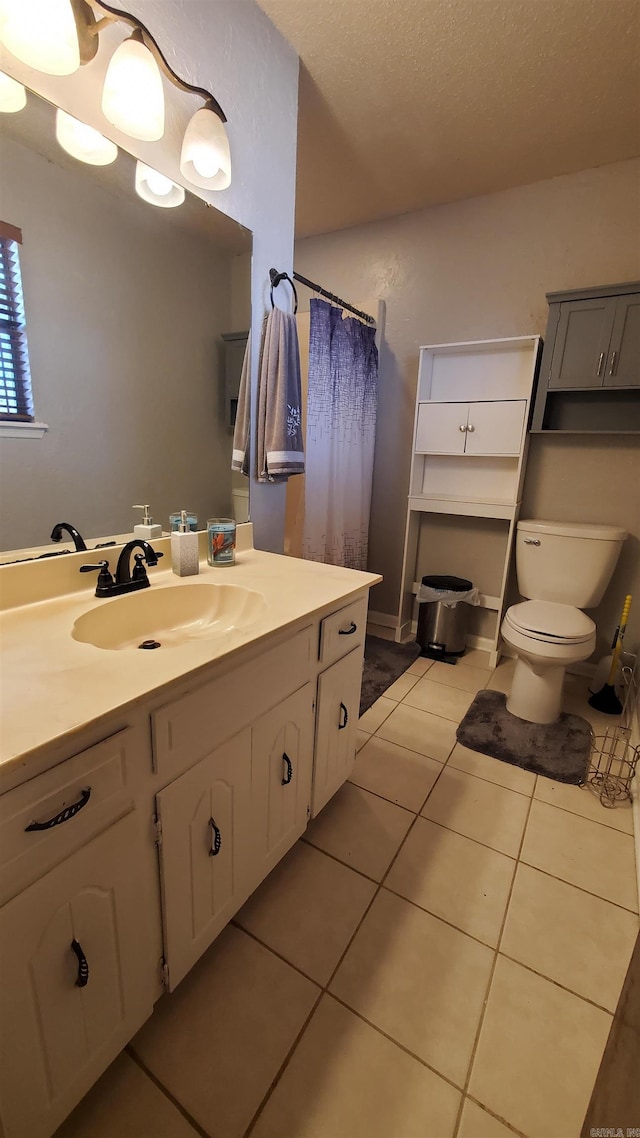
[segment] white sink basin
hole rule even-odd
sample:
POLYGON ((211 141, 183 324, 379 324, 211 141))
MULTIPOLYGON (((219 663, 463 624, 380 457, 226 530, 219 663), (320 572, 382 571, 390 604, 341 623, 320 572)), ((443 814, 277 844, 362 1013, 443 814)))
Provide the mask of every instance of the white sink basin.
POLYGON ((217 637, 236 629, 244 629, 254 624, 261 616, 266 606, 262 594, 237 585, 227 584, 186 584, 172 587, 150 588, 107 601, 79 617, 74 623, 72 635, 75 640, 109 650, 137 649, 147 641, 147 648, 173 648, 195 641, 217 637))

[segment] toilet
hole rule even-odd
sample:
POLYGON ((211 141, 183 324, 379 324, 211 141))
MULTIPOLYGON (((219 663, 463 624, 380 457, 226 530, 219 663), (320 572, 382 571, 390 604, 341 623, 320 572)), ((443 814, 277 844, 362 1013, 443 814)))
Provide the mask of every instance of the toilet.
POLYGON ((524 520, 516 525, 516 568, 519 591, 527 600, 508 608, 501 627, 502 638, 517 656, 512 689, 506 705, 510 713, 526 721, 542 724, 554 722, 560 716, 565 668, 586 659, 595 651, 596 625, 581 609, 595 607, 600 603, 615 567, 626 533, 622 528, 604 525, 524 520))

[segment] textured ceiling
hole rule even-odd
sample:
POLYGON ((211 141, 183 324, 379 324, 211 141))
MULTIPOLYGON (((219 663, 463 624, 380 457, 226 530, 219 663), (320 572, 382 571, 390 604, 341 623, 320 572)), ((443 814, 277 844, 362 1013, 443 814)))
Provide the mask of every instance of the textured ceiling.
POLYGON ((298 153, 297 226, 299 236, 325 232, 443 202, 478 195, 636 156, 640 153, 640 0, 258 0, 259 4, 301 57, 298 153))

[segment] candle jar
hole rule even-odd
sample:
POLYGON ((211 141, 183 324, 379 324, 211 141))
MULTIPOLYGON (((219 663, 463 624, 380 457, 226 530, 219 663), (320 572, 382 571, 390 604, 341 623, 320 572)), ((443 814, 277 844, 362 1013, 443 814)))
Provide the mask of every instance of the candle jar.
POLYGON ((216 518, 207 520, 207 544, 208 564, 212 566, 219 566, 232 565, 235 561, 236 523, 233 519, 225 518, 216 518))

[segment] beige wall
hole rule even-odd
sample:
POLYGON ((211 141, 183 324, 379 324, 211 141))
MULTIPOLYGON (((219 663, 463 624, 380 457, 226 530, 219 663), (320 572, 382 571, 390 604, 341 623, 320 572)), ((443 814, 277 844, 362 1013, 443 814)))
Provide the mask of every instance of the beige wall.
POLYGON ((195 510, 201 520, 229 512, 231 505, 231 435, 225 419, 221 332, 231 331, 231 261, 211 237, 184 231, 173 212, 151 207, 133 194, 122 198, 101 186, 79 163, 68 170, 5 138, 2 142, 2 218, 23 230, 21 259, 30 360, 36 417, 50 427, 43 439, 3 438, 0 447, 0 549, 47 544, 53 523, 64 520, 74 524, 85 537, 131 532, 138 517, 131 504, 149 502, 155 520, 168 529, 169 513, 182 508, 195 510))
MULTIPOLYGON (((370 569, 384 574, 385 581, 372 593, 372 609, 396 615, 399 595, 419 345, 545 332, 547 313, 545 292, 640 278, 640 159, 557 178, 476 199, 446 205, 296 243, 296 269, 346 298, 375 294, 386 301, 385 342, 381 353, 378 420, 370 540, 370 569)), ((616 615, 626 591, 634 591, 636 600, 628 635, 628 645, 640 642, 640 443, 610 435, 599 439, 532 436, 523 503, 523 515, 616 523, 626 526, 630 534, 604 603, 592 614, 599 625, 600 650, 615 629, 616 615)))

